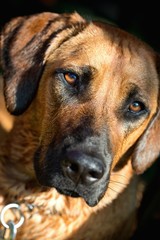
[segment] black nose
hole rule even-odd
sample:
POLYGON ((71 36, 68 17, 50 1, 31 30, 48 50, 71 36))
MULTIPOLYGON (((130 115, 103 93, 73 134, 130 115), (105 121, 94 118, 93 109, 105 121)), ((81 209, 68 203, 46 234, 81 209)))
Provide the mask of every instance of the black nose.
POLYGON ((62 163, 62 168, 65 176, 66 176, 71 179, 74 183, 78 184, 79 183, 86 185, 89 185, 94 183, 98 181, 103 177, 104 171, 104 166, 103 162, 99 159, 82 153, 77 151, 71 151, 67 153, 65 159, 62 163))

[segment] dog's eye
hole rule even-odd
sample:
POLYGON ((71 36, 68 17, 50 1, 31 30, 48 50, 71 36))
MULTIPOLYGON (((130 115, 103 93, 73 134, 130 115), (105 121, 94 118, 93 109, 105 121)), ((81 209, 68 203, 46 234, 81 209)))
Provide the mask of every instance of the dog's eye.
POLYGON ((78 78, 78 76, 74 73, 70 72, 66 72, 62 74, 64 75, 63 76, 65 80, 69 85, 74 86, 76 85, 78 78))
POLYGON ((128 111, 132 113, 137 114, 143 111, 144 109, 145 111, 145 107, 144 104, 138 101, 134 101, 136 102, 132 102, 129 106, 128 111))

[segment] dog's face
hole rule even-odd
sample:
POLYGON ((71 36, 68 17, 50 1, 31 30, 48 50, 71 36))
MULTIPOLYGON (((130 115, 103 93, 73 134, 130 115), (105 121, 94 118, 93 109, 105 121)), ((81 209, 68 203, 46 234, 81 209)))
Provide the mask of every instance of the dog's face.
POLYGON ((5 84, 5 94, 8 110, 15 115, 21 114, 30 106, 31 102, 37 102, 40 109, 35 109, 39 114, 39 145, 35 156, 34 165, 38 180, 43 185, 56 188, 61 193, 75 197, 81 196, 91 206, 96 205, 106 192, 110 179, 110 173, 122 168, 131 158, 133 169, 138 173, 143 172, 160 154, 160 137, 158 133, 160 129, 159 96, 159 90, 160 86, 158 73, 159 57, 152 49, 131 35, 107 24, 95 22, 88 23, 77 14, 67 15, 61 15, 46 13, 30 17, 13 20, 10 26, 6 27, 2 36, 3 50, 2 54, 5 84))

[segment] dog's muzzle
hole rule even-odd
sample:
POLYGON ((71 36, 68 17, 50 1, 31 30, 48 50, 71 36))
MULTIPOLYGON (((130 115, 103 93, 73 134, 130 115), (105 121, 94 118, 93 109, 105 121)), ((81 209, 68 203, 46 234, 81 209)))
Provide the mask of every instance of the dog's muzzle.
POLYGON ((86 202, 89 206, 93 206, 97 205, 100 200, 104 195, 108 186, 110 169, 111 159, 110 153, 108 156, 103 156, 102 151, 98 150, 95 146, 89 150, 85 145, 78 144, 78 145, 65 148, 61 147, 54 150, 52 146, 50 146, 45 156, 45 158, 41 163, 41 150, 37 151, 35 162, 35 168, 38 180, 43 185, 56 188, 60 193, 73 197, 82 197, 86 202))

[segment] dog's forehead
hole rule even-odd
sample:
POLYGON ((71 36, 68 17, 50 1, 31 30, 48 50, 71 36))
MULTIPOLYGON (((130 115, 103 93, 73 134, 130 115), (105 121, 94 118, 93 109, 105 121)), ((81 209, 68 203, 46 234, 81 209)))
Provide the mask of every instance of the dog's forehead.
MULTIPOLYGON (((90 24, 86 25, 86 27, 75 36, 69 37, 59 48, 52 50, 52 45, 51 43, 50 48, 47 52, 46 56, 49 66, 56 62, 61 67, 67 68, 71 66, 90 66, 97 71, 98 74, 103 73, 107 74, 108 78, 119 77, 126 79, 132 78, 132 81, 136 81, 140 85, 146 83, 146 89, 151 83, 150 79, 156 76, 155 69, 151 63, 154 62, 151 49, 134 36, 116 27, 109 24, 103 24, 95 22, 91 22, 90 24)), ((66 31, 65 35, 70 34, 70 29, 69 32, 66 31)), ((58 38, 63 38, 63 35, 58 38)))
POLYGON ((101 66, 112 66, 112 69, 116 68, 122 68, 122 66, 128 66, 126 67, 129 71, 133 66, 135 72, 136 68, 138 71, 144 73, 149 69, 150 71, 150 67, 151 60, 153 63, 152 55, 147 45, 146 46, 138 39, 134 36, 116 27, 105 24, 91 23, 77 38, 77 44, 73 37, 73 43, 72 47, 76 46, 71 53, 72 56, 73 51, 77 58, 82 56, 89 64, 94 66, 98 68, 101 66))

